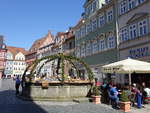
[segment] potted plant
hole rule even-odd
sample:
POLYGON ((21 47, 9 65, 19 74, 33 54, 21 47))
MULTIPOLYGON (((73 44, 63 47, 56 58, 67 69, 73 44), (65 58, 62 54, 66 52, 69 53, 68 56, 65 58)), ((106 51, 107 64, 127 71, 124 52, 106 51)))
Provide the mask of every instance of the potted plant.
POLYGON ((93 99, 93 103, 98 104, 100 103, 100 93, 98 87, 99 86, 94 86, 93 89, 93 93, 92 97, 93 99))
POLYGON ((130 102, 126 91, 123 91, 120 96, 120 109, 124 111, 125 112, 129 112, 130 110, 130 102))

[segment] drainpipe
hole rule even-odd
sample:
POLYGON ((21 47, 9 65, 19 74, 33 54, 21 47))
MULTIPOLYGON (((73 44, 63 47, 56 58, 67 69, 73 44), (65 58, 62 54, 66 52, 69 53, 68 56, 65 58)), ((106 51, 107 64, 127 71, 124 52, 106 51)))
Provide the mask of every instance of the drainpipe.
POLYGON ((119 22, 118 15, 118 0, 116 0, 114 1, 115 5, 115 17, 116 31, 116 41, 117 45, 116 43, 117 47, 117 62, 120 58, 119 45, 119 27, 118 20, 119 22))

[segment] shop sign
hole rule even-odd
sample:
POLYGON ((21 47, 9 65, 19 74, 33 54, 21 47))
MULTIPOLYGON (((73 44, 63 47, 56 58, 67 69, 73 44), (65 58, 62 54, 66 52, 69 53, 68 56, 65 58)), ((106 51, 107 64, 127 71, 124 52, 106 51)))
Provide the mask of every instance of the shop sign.
POLYGON ((129 50, 129 57, 132 58, 140 58, 146 56, 150 56, 150 48, 148 47, 145 47, 141 48, 133 49, 129 50))

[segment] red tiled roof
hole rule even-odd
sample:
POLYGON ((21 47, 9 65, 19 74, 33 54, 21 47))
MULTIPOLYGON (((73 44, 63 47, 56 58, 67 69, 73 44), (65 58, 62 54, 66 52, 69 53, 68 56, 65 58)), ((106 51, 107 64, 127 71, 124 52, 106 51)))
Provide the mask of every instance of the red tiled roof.
POLYGON ((29 53, 32 52, 38 51, 36 50, 42 45, 46 38, 46 37, 42 38, 41 38, 35 41, 34 42, 30 49, 29 48, 29 53))
POLYGON ((15 47, 11 46, 7 46, 7 51, 9 51, 13 54, 13 58, 14 57, 20 52, 25 55, 27 52, 24 48, 15 47))
POLYGON ((46 36, 36 40, 37 41, 34 41, 33 45, 32 45, 27 54, 33 53, 38 51, 37 50, 41 47, 41 46, 47 38, 51 38, 50 41, 54 40, 53 39, 53 36, 50 31, 49 31, 47 35, 46 36))

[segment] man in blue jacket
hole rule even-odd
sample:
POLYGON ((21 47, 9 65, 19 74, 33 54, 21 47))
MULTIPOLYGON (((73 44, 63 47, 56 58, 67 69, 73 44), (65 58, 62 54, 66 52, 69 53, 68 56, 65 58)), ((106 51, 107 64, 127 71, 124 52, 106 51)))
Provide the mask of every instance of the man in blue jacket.
POLYGON ((110 88, 109 93, 109 97, 113 103, 112 106, 113 108, 118 109, 119 109, 118 104, 119 103, 118 92, 116 88, 116 85, 111 85, 110 88))

